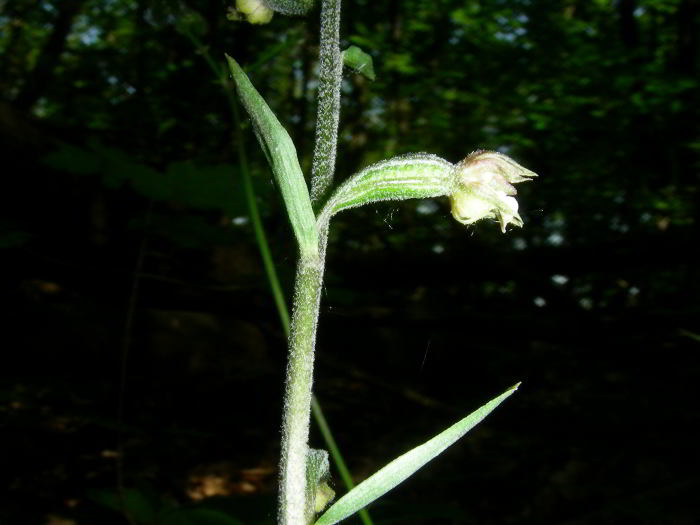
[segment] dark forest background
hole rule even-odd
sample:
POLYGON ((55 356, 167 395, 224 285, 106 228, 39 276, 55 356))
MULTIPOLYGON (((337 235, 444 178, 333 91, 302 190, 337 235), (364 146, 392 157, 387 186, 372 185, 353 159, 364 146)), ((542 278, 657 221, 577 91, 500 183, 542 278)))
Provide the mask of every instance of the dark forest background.
MULTIPOLYGON (((344 1, 342 45, 358 45, 373 56, 377 79, 344 72, 337 179, 342 180, 370 163, 402 153, 427 151, 456 163, 476 148, 498 149, 539 174, 538 180, 517 187, 525 227, 502 234, 493 222, 464 227, 452 219, 444 199, 386 204, 344 212, 333 220, 320 323, 315 390, 356 481, 521 380, 520 391, 453 448, 370 509, 376 523, 535 524, 697 524, 700 350, 698 238, 700 187, 699 1, 695 0, 388 0, 344 1)), ((119 507, 126 501, 131 524, 273 523, 286 344, 255 243, 242 190, 234 124, 225 92, 198 49, 182 33, 179 12, 163 0, 14 0, 0 2, 0 276, 2 317, 0 391, 0 523, 65 525, 127 522, 119 507)), ((218 62, 226 51, 240 62, 292 136, 307 173, 313 146, 319 10, 302 19, 277 16, 264 27, 229 22, 222 0, 188 0, 184 5, 201 17, 192 29, 218 62)), ((273 254, 288 298, 297 254, 284 210, 250 127, 246 122, 242 135, 273 254)), ((311 445, 324 446, 314 427, 311 445)))

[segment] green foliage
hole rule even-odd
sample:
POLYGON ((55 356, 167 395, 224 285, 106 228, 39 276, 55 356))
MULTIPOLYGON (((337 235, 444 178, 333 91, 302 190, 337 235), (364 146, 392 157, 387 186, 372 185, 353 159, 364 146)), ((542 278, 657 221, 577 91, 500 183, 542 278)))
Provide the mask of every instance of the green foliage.
POLYGON ((190 9, 182 12, 178 14, 175 24, 178 31, 185 34, 190 33, 198 37, 202 37, 207 33, 208 29, 206 21, 201 14, 194 10, 190 9))
MULTIPOLYGON (((459 171, 459 184, 453 166, 439 157, 424 154, 408 155, 378 163, 357 174, 339 188, 319 214, 320 238, 311 202, 321 198, 330 187, 335 169, 342 60, 338 47, 339 35, 340 0, 323 0, 321 14, 318 112, 310 197, 305 184, 294 145, 289 135, 235 60, 225 55, 241 102, 251 119, 256 136, 277 181, 300 249, 289 342, 289 353, 285 385, 282 431, 278 521, 283 525, 311 524, 315 513, 323 509, 334 494, 324 481, 328 471, 328 453, 308 449, 309 421, 312 402, 313 363, 329 218, 340 210, 383 200, 401 200, 409 198, 452 195, 455 188, 480 194, 495 181, 497 197, 516 194, 509 182, 520 182, 534 175, 504 155, 488 152, 466 159, 473 160, 476 167, 459 171), (469 178, 470 170, 479 172, 476 183, 469 178), (480 160, 485 156, 492 160, 480 160)), ((319 519, 319 523, 333 524, 356 512, 404 480, 443 451, 477 424, 511 392, 508 392, 426 443, 391 463, 351 491, 319 519)), ((497 204, 502 228, 514 217, 522 225, 514 198, 506 197, 509 201, 497 204)), ((369 71, 372 59, 353 48, 349 62, 369 71)), ((253 11, 257 12, 259 5, 238 0, 237 7, 254 5, 253 11)), ((481 217, 489 215, 495 203, 489 201, 486 212, 479 211, 481 217)), ((472 222, 480 218, 470 211, 464 219, 472 222)), ((482 201, 474 194, 471 201, 482 201)))
POLYGON ((227 55, 227 61, 242 103, 252 120, 256 136, 272 170, 286 206, 288 216, 297 240, 302 256, 312 256, 318 253, 318 235, 308 190, 297 157, 296 149, 288 133, 252 85, 236 61, 227 55))
MULTIPOLYGON (((695 207, 693 171, 700 165, 697 144, 697 56, 689 51, 684 27, 677 24, 682 2, 647 2, 631 16, 632 36, 621 32, 622 3, 594 2, 583 5, 565 2, 555 7, 544 1, 507 3, 451 2, 428 3, 409 0, 392 9, 389 4, 365 2, 346 15, 346 39, 370 52, 385 74, 369 86, 350 81, 343 101, 341 142, 351 147, 338 167, 341 178, 373 162, 402 152, 428 150, 452 160, 464 157, 466 144, 509 152, 526 165, 531 158, 547 159, 543 175, 556 174, 556 178, 541 184, 531 208, 584 217, 585 229, 572 224, 570 234, 583 241, 619 235, 610 221, 593 221, 592 216, 605 214, 623 194, 627 204, 615 213, 632 231, 654 232, 660 224, 688 225, 695 207), (661 199, 674 213, 659 210, 651 201, 661 199), (657 152, 649 162, 637 152, 657 152), (621 173, 635 173, 629 180, 621 173)), ((138 26, 135 4, 121 0, 104 4, 89 3, 76 20, 63 55, 34 110, 41 119, 64 126, 116 131, 122 136, 120 148, 153 165, 193 156, 214 157, 229 148, 215 84, 202 81, 205 65, 192 56, 191 47, 169 31, 168 23, 189 23, 190 17, 167 16, 161 2, 155 5, 148 26, 138 26), (139 135, 139 145, 130 140, 139 135)), ((265 96, 299 144, 301 166, 308 165, 308 142, 313 133, 312 88, 307 85, 309 52, 304 19, 280 17, 271 25, 252 30, 197 15, 194 26, 206 44, 214 38, 218 48, 235 49, 244 59, 261 56, 268 49, 287 44, 276 60, 256 70, 258 85, 273 86, 265 96)), ((0 88, 5 99, 12 100, 31 71, 56 17, 56 9, 30 9, 31 3, 19 0, 6 7, 0 36, 3 76, 0 88)), ((553 232, 547 226, 534 224, 528 235, 546 237, 553 232)))
MULTIPOLYGON (((440 297, 440 288, 475 300, 480 315, 530 315, 524 306, 539 294, 569 308, 606 308, 632 304, 648 313, 667 311, 664 323, 693 312, 670 306, 682 293, 687 309, 698 288, 687 249, 697 237, 700 154, 697 31, 697 2, 653 0, 643 2, 447 1, 358 2, 344 13, 343 22, 346 40, 372 52, 379 75, 372 84, 357 75, 344 76, 338 178, 342 179, 383 159, 409 151, 428 150, 455 161, 474 146, 507 152, 542 176, 535 192, 523 187, 525 229, 504 244, 493 229, 446 223, 441 203, 426 207, 408 204, 337 215, 329 249, 337 254, 339 265, 330 269, 329 295, 351 290, 346 308, 354 308, 365 297, 354 275, 332 275, 344 266, 355 268, 354 254, 395 253, 410 273, 422 265, 420 256, 433 250, 448 260, 494 245, 486 277, 476 280, 478 261, 459 262, 460 284, 432 275, 426 295, 440 297), (590 261, 590 253, 604 253, 616 268, 601 271, 601 261, 590 261), (549 280, 554 271, 568 282, 553 285, 549 280), (503 304, 519 306, 518 314, 501 310, 503 304), (638 6, 625 15, 624 5, 638 6), (659 272, 659 264, 676 265, 659 272)), ((173 31, 173 24, 186 23, 203 41, 196 51, 233 49, 257 87, 265 86, 266 99, 298 146, 300 166, 309 166, 314 108, 315 37, 308 21, 277 16, 269 26, 229 24, 205 2, 190 2, 203 16, 178 21, 162 1, 150 3, 116 0, 108 2, 85 1, 78 15, 27 119, 50 139, 57 135, 77 143, 93 135, 111 147, 69 148, 50 156, 55 166, 71 174, 98 175, 110 200, 124 193, 171 206, 173 213, 154 213, 150 229, 189 248, 219 242, 221 230, 211 231, 200 217, 175 218, 183 206, 230 217, 247 214, 239 190, 237 154, 231 152, 230 120, 224 116, 220 87, 186 41, 173 31)), ((15 0, 0 7, 0 93, 4 101, 14 101, 30 82, 64 7, 73 2, 15 0)), ((1 220, 0 246, 12 250, 53 235, 25 225, 26 220, 1 220)), ((55 176, 57 209, 62 211, 73 202, 66 196, 95 182, 55 176)), ((284 213, 265 196, 265 221, 276 239, 283 239, 284 213)), ((8 119, 2 102, 0 120, 8 138, 24 137, 24 130, 8 119)), ((42 222, 65 228, 70 213, 47 213, 42 222)), ((392 291, 397 311, 422 305, 392 291)), ((8 181, 35 180, 30 172, 9 170, 8 181)), ((386 291, 372 283, 379 295, 366 299, 384 306, 386 291)), ((36 183, 33 197, 45 193, 44 185, 36 183)), ((253 156, 253 170, 262 174, 257 158, 253 156)), ((25 207, 36 215, 33 198, 25 207)), ((8 201, 15 199, 14 191, 3 192, 8 201)), ((32 165, 31 153, 21 164, 32 165)), ((270 189, 266 181, 256 189, 270 189)))
POLYGON ((362 75, 372 81, 376 79, 376 75, 374 69, 372 57, 357 46, 351 46, 343 52, 344 65, 352 69, 357 73, 362 75))
POLYGON ((247 211, 236 167, 228 164, 212 165, 197 165, 191 161, 174 162, 167 165, 164 171, 159 171, 137 162, 123 151, 94 144, 88 150, 65 144, 46 156, 45 162, 53 168, 78 175, 98 175, 107 187, 116 189, 127 185, 142 196, 159 201, 173 202, 198 210, 221 210, 231 217, 246 215, 247 211))

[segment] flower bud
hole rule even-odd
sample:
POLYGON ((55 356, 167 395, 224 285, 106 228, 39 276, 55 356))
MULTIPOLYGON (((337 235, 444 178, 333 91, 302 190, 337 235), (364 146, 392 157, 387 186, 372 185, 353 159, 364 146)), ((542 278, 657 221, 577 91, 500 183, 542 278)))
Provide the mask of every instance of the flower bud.
POLYGON ((517 192, 513 184, 529 180, 538 175, 518 164, 507 156, 496 152, 479 150, 474 152, 455 166, 456 188, 450 197, 452 215, 458 221, 464 224, 471 224, 483 218, 498 219, 503 233, 509 223, 522 228, 523 222, 518 213, 518 203, 514 196, 517 192))
POLYGON ((237 0, 235 8, 229 8, 227 15, 227 19, 234 21, 246 21, 252 24, 266 24, 270 22, 274 13, 263 0, 237 0))

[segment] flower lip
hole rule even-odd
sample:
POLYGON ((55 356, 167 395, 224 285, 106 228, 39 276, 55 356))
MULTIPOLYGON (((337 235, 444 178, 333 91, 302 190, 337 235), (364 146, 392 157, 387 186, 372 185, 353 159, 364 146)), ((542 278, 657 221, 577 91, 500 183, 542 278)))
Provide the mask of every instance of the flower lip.
POLYGON ((518 213, 518 202, 513 196, 518 194, 513 184, 527 181, 538 175, 526 169, 505 155, 491 151, 478 150, 473 152, 455 166, 456 189, 450 197, 453 217, 462 224, 471 224, 481 219, 490 218, 498 220, 504 233, 509 223, 522 228, 523 222, 518 213))

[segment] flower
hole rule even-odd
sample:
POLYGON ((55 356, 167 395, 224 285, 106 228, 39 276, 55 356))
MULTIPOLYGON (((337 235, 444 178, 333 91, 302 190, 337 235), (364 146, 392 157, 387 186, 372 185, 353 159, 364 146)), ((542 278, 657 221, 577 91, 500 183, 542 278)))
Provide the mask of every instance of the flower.
POLYGON ((230 7, 226 16, 229 20, 236 21, 244 20, 252 24, 265 24, 270 22, 274 13, 263 0, 236 0, 236 8, 230 7))
POLYGON ((483 218, 494 218, 499 221, 503 234, 509 222, 521 228, 524 223, 518 213, 518 202, 513 196, 517 194, 514 184, 530 180, 538 175, 518 164, 507 156, 497 152, 476 150, 455 166, 456 188, 450 197, 453 218, 464 224, 471 224, 483 218))

